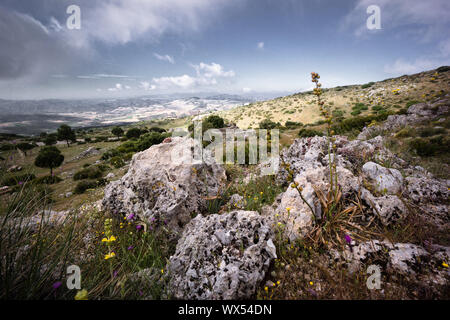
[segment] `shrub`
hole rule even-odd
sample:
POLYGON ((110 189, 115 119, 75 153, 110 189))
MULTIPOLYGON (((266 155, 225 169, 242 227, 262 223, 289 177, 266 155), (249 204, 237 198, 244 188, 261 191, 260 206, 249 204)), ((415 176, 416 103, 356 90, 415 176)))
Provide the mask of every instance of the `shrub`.
POLYGON ((286 121, 285 126, 287 128, 294 128, 303 126, 303 123, 299 122, 290 121, 286 121))
POLYGON ((111 132, 114 136, 117 136, 118 140, 122 135, 123 137, 124 131, 122 128, 118 127, 114 127, 111 132))
POLYGON ((354 130, 361 131, 365 126, 369 125, 373 120, 378 122, 386 120, 391 113, 387 112, 381 114, 375 115, 355 117, 344 120, 337 124, 333 126, 333 130, 338 134, 343 134, 354 130))
POLYGON ((410 128, 403 128, 395 134, 395 137, 400 138, 411 137, 413 134, 413 130, 410 128))
POLYGON ((211 115, 205 119, 205 122, 210 124, 211 126, 211 128, 215 128, 217 129, 222 128, 225 126, 224 119, 219 116, 215 115, 211 115))
POLYGON ((135 148, 138 149, 135 151, 142 151, 146 150, 152 146, 156 144, 160 144, 163 140, 169 136, 169 134, 167 133, 151 132, 140 137, 139 141, 137 143, 135 148))
POLYGON ((12 176, 8 177, 4 177, 6 178, 2 179, 1 184, 3 186, 14 186, 20 184, 18 183, 23 183, 34 180, 36 178, 34 174, 21 174, 19 175, 12 176))
POLYGON ((86 179, 96 179, 102 177, 103 173, 103 169, 102 171, 100 167, 94 166, 93 167, 89 167, 81 170, 75 173, 73 177, 74 180, 76 181, 86 179))
POLYGON ((427 127, 419 129, 419 135, 422 137, 429 137, 440 134, 443 134, 447 131, 443 128, 436 128, 430 127, 427 127))
POLYGON ((438 151, 439 147, 438 145, 431 143, 425 139, 417 138, 415 139, 410 141, 409 143, 410 147, 416 151, 419 156, 424 157, 428 157, 432 156, 438 151))
POLYGON ((98 185, 97 181, 85 180, 84 181, 80 181, 76 186, 74 190, 74 193, 77 194, 83 194, 86 190, 91 189, 95 189, 98 185))
POLYGON ((138 150, 137 146, 137 142, 133 141, 127 141, 116 148, 117 153, 119 153, 116 155, 132 152, 137 152, 138 150))
POLYGON ((45 184, 49 185, 61 182, 62 181, 64 180, 57 176, 43 176, 45 177, 40 177, 34 180, 33 182, 38 185, 41 184, 45 184))
POLYGON ((16 147, 12 144, 4 144, 0 145, 0 151, 8 151, 16 149, 14 148, 16 147))
POLYGON ((372 82, 370 82, 365 84, 364 84, 360 87, 363 89, 369 88, 370 87, 374 85, 376 83, 372 82))
POLYGON ((138 128, 130 128, 126 133, 126 137, 129 139, 135 138, 139 138, 140 137, 142 133, 140 129, 138 128))
POLYGON ((264 129, 269 130, 274 129, 280 126, 279 123, 276 123, 274 122, 269 119, 266 119, 261 122, 260 121, 259 127, 260 129, 264 129))
POLYGON ((118 156, 116 156, 110 159, 111 166, 112 165, 116 168, 120 168, 124 166, 125 164, 122 158, 118 156))
POLYGON ((165 129, 158 127, 151 127, 149 130, 149 132, 153 132, 164 133, 167 131, 165 129))
POLYGON ((410 101, 406 103, 406 108, 408 108, 412 106, 413 105, 420 103, 420 101, 418 101, 412 100, 414 101, 410 101))
POLYGON ((303 138, 307 137, 322 136, 323 136, 323 132, 311 129, 301 129, 299 132, 299 137, 303 138))
POLYGON ((120 152, 115 149, 110 149, 112 150, 109 150, 104 153, 103 154, 101 158, 101 160, 105 160, 104 161, 111 159, 112 157, 119 156, 120 154, 120 152))

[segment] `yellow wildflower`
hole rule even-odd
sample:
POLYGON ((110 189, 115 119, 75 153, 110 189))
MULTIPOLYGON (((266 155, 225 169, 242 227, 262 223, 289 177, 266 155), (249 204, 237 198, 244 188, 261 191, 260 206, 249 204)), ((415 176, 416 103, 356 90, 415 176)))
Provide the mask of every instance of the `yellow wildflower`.
POLYGON ((113 252, 110 253, 106 255, 105 255, 104 259, 107 260, 111 258, 115 257, 115 253, 113 252))
POLYGON ((446 262, 442 262, 442 266, 445 268, 448 268, 448 264, 446 262))
POLYGON ((81 290, 79 290, 75 296, 75 300, 88 300, 88 291, 85 289, 81 290))
POLYGON ((311 281, 308 283, 312 286, 314 284, 313 281, 311 281))

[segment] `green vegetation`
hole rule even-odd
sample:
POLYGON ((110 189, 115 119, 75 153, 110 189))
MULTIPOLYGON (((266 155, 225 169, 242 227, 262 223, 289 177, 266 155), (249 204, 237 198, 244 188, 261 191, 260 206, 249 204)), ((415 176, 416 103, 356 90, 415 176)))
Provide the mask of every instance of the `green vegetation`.
POLYGON ((304 128, 299 130, 298 136, 301 138, 311 137, 318 136, 323 136, 323 132, 311 129, 306 129, 304 128))
POLYGON ((36 159, 35 160, 35 165, 38 167, 45 168, 49 168, 50 170, 50 174, 53 175, 53 169, 58 167, 62 164, 64 160, 64 156, 62 155, 60 150, 58 148, 51 146, 46 146, 41 149, 36 159))
POLYGON ((66 141, 68 147, 70 146, 70 142, 75 142, 76 140, 76 135, 75 133, 70 126, 64 124, 60 126, 57 131, 57 137, 59 140, 66 141))
POLYGON ((124 135, 124 130, 122 128, 118 127, 114 127, 111 131, 111 133, 119 139, 120 139, 120 137, 124 135))
POLYGON ((361 86, 361 89, 365 89, 370 87, 374 85, 376 83, 372 82, 368 82, 370 83, 367 83, 361 86))

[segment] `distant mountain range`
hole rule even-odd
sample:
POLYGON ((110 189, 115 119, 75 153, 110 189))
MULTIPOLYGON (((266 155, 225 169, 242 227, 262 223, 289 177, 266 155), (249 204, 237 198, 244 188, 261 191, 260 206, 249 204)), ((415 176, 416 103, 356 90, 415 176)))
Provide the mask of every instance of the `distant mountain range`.
POLYGON ((37 134, 44 131, 46 132, 53 131, 63 123, 76 127, 83 127, 130 123, 161 118, 186 116, 218 111, 224 111, 256 101, 275 97, 277 94, 267 94, 258 96, 221 94, 197 94, 193 96, 180 94, 167 96, 162 95, 156 96, 145 96, 132 98, 110 99, 97 99, 63 100, 58 99, 38 100, 6 100, 0 99, 0 132, 4 133, 37 134))

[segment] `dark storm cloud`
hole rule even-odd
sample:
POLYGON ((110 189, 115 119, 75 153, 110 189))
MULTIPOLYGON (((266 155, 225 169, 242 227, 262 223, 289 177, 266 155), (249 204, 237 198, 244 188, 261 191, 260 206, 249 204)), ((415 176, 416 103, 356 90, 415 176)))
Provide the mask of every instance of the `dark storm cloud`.
POLYGON ((67 63, 70 52, 56 32, 50 30, 40 22, 29 15, 10 10, 0 6, 0 79, 15 79, 30 75, 32 76, 44 73, 50 73, 58 70, 67 63))

